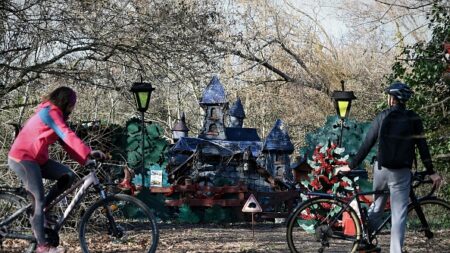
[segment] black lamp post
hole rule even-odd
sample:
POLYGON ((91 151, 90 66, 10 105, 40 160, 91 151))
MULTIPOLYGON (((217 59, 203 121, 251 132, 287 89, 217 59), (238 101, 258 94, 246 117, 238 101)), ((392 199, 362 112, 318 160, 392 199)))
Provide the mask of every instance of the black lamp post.
POLYGON ((342 80, 341 79, 342 91, 334 91, 332 95, 333 100, 334 98, 334 103, 337 113, 337 114, 340 118, 339 127, 340 127, 339 146, 340 147, 342 146, 342 142, 343 128, 348 128, 344 123, 345 118, 347 118, 349 114, 352 100, 356 99, 355 95, 354 95, 353 91, 344 91, 344 81, 342 80))
POLYGON ((144 115, 147 110, 149 106, 151 94, 154 89, 150 83, 140 82, 135 82, 131 88, 130 91, 134 93, 135 101, 136 99, 137 110, 141 112, 141 119, 142 123, 141 134, 141 141, 142 163, 141 167, 142 179, 142 187, 145 188, 145 179, 144 181, 145 176, 144 171, 145 173, 145 163, 144 148, 145 126, 144 115))

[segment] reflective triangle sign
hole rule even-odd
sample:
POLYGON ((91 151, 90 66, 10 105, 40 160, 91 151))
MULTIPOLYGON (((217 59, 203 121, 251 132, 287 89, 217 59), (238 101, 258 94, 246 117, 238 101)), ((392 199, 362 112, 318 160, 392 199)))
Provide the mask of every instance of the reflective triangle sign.
POLYGON ((249 212, 251 213, 262 212, 262 209, 260 205, 252 193, 244 205, 242 209, 242 212, 249 212))

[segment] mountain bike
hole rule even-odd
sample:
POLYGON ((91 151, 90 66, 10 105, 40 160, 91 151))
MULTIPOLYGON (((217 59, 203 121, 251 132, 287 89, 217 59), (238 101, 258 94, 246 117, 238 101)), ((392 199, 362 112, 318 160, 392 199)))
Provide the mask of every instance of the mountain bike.
MULTIPOLYGON (((362 196, 376 194, 389 194, 389 190, 361 192, 355 182, 357 177, 365 176, 366 170, 353 170, 347 173, 337 173, 339 178, 345 177, 349 178, 354 191, 350 197, 345 194, 330 194, 313 192, 305 193, 308 199, 297 206, 290 215, 287 222, 287 239, 290 252, 357 252, 360 244, 365 243, 378 244, 377 236, 383 228, 388 227, 390 222, 390 213, 385 214, 383 222, 378 228, 369 231, 367 208, 363 205, 362 196)), ((436 252, 440 252, 444 249, 450 249, 448 238, 450 227, 450 203, 429 194, 424 197, 417 199, 414 193, 414 188, 425 182, 422 174, 415 174, 412 178, 410 197, 411 201, 408 207, 407 231, 406 238, 414 236, 416 238, 425 237, 428 242, 427 247, 436 249, 436 252), (417 233, 424 233, 419 237, 417 233)), ((415 246, 405 244, 405 248, 415 246)))
MULTIPOLYGON (((89 173, 53 201, 43 212, 48 212, 56 207, 61 208, 60 204, 69 194, 74 193, 73 197, 67 206, 63 208, 63 213, 55 220, 54 224, 45 228, 46 236, 49 243, 55 246, 59 245, 59 238, 58 233, 66 222, 72 211, 80 205, 88 194, 94 193, 98 196, 96 201, 84 212, 78 225, 78 239, 81 247, 81 251, 85 253, 94 252, 156 252, 159 237, 159 233, 155 217, 151 210, 140 200, 130 195, 109 193, 106 186, 100 181, 96 174, 102 169, 102 162, 95 160, 92 165, 88 166, 89 173)), ((0 242, 2 247, 0 251, 15 252, 34 252, 36 245, 36 241, 32 233, 28 217, 33 213, 32 206, 27 200, 27 194, 24 188, 0 187, 0 242)))

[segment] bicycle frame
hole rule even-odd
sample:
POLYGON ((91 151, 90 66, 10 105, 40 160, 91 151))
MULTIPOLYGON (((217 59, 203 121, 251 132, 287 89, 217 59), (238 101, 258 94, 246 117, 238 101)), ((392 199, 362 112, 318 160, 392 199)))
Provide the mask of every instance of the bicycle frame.
MULTIPOLYGON (((89 174, 85 176, 56 198, 44 211, 45 212, 52 208, 69 194, 79 187, 79 188, 72 200, 69 204, 64 210, 63 215, 58 219, 57 223, 54 227, 54 229, 57 233, 59 231, 69 215, 82 200, 86 194, 88 189, 92 186, 96 189, 100 196, 100 199, 105 199, 107 196, 106 192, 103 190, 96 174, 97 170, 97 167, 91 169, 89 174)), ((0 222, 0 228, 7 226, 17 218, 21 214, 32 208, 32 204, 28 204, 15 212, 10 216, 0 222)), ((5 233, 0 231, 0 235, 5 238, 10 238, 23 239, 31 241, 35 240, 34 236, 30 235, 15 234, 5 233)))
POLYGON ((44 211, 44 212, 52 208, 69 194, 79 187, 79 188, 72 200, 69 204, 65 209, 62 215, 57 222, 54 228, 55 231, 59 231, 62 226, 70 214, 75 208, 83 199, 86 194, 88 189, 92 186, 96 189, 99 194, 101 199, 105 199, 107 195, 104 190, 100 187, 100 183, 98 178, 96 174, 96 169, 91 169, 90 173, 78 181, 54 200, 44 211))
MULTIPOLYGON (((358 210, 354 210, 360 214, 362 229, 368 237, 369 241, 372 241, 376 235, 378 235, 386 224, 390 221, 391 217, 390 211, 378 227, 371 231, 369 230, 368 219, 368 215, 362 206, 362 201, 360 200, 360 196, 370 195, 377 194, 390 194, 389 190, 379 190, 375 191, 362 192, 356 191, 354 195, 349 198, 341 197, 336 194, 332 194, 311 192, 306 193, 306 195, 311 196, 330 198, 339 201, 343 202, 344 206, 337 214, 332 222, 332 223, 337 222, 337 218, 350 208, 355 209, 351 205, 352 201, 356 201, 358 210)), ((407 205, 412 205, 424 227, 425 231, 432 232, 429 229, 428 223, 422 210, 418 204, 421 199, 426 199, 433 198, 426 196, 419 199, 417 198, 413 189, 413 185, 411 183, 410 194, 410 203, 407 205)), ((356 184, 352 183, 356 186, 356 184)))
MULTIPOLYGON (((373 240, 374 236, 378 234, 386 223, 390 220, 390 213, 382 223, 379 228, 371 233, 369 233, 369 229, 367 213, 363 210, 361 201, 359 197, 361 196, 375 194, 389 194, 389 190, 383 190, 382 191, 356 192, 353 196, 349 198, 341 197, 336 194, 332 194, 311 192, 310 192, 305 195, 312 196, 333 199, 342 203, 343 205, 342 209, 338 212, 334 214, 334 217, 330 217, 333 219, 328 224, 334 224, 339 222, 339 217, 342 217, 343 213, 352 208, 356 213, 360 212, 362 234, 357 236, 360 240, 364 240, 364 234, 366 235, 366 239, 369 239, 369 242, 373 240), (354 210, 356 209, 351 206, 352 201, 356 201, 358 210, 354 210)), ((346 236, 332 235, 335 237, 342 239, 348 239, 346 236)))

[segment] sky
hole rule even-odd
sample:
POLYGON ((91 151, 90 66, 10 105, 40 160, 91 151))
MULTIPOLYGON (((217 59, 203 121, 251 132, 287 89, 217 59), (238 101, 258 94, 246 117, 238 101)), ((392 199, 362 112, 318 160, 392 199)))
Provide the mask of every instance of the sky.
POLYGON ((296 8, 300 9, 312 17, 316 17, 317 19, 327 31, 331 35, 335 38, 339 38, 346 35, 349 31, 349 29, 342 19, 338 16, 339 12, 338 8, 338 0, 331 0, 327 1, 317 0, 280 0, 280 2, 289 3, 296 8))
MULTIPOLYGON (((338 40, 346 36, 352 31, 352 27, 349 27, 350 24, 356 26, 357 24, 349 22, 349 20, 344 20, 343 16, 346 14, 342 8, 345 8, 344 0, 277 0, 280 4, 289 5, 300 10, 317 19, 326 30, 328 34, 338 40)), ((407 33, 416 27, 427 23, 422 9, 418 9, 416 10, 411 10, 414 19, 415 24, 406 19, 398 19, 398 21, 402 35, 406 36, 405 41, 408 43, 415 43, 417 38, 414 38, 407 33), (401 26, 406 24, 406 27, 401 26)), ((385 24, 381 24, 381 22, 372 22, 376 25, 380 25, 376 32, 381 32, 385 34, 386 44, 395 44, 397 39, 396 37, 397 27, 395 22, 389 22, 385 24)), ((383 17, 384 21, 389 19, 387 14, 397 11, 405 11, 405 9, 399 9, 395 10, 388 5, 381 5, 380 3, 378 12, 375 11, 371 13, 376 17, 383 17)), ((362 5, 362 9, 377 3, 373 0, 359 0, 355 2, 362 5)), ((417 31, 424 32, 423 36, 424 40, 430 38, 431 34, 428 28, 424 27, 417 31)))

